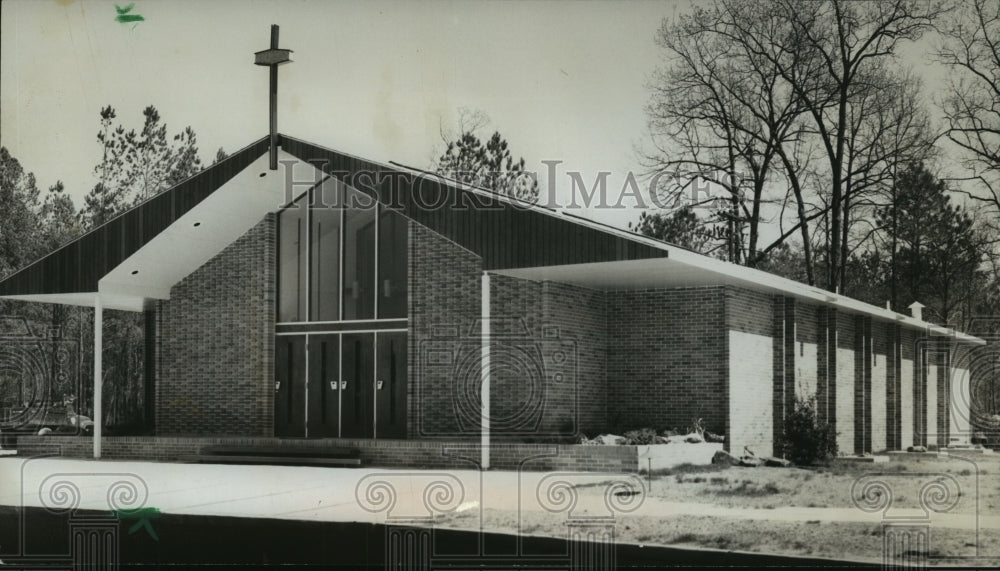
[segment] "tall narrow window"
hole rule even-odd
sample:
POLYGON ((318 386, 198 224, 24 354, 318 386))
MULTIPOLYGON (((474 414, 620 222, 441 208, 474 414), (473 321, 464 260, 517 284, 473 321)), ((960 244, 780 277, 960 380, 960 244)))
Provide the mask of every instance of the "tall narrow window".
POLYGON ((285 322, 306 321, 304 291, 306 271, 306 239, 307 225, 305 197, 280 212, 278 218, 279 249, 278 256, 279 263, 278 280, 279 301, 278 306, 278 321, 285 322))
POLYGON ((344 312, 343 319, 349 320, 370 319, 374 318, 375 289, 375 268, 376 214, 375 201, 366 195, 348 187, 345 198, 347 206, 344 224, 344 263, 343 302, 344 312))
POLYGON ((343 209, 343 185, 332 178, 319 188, 315 189, 311 205, 312 211, 311 265, 310 276, 310 321, 335 321, 340 319, 340 274, 341 232, 343 209))
POLYGON ((330 179, 278 213, 278 281, 277 323, 357 321, 380 319, 403 319, 407 318, 408 284, 408 221, 401 213, 383 208, 371 197, 335 179, 330 179))
POLYGON ((383 209, 380 213, 379 220, 378 286, 378 318, 407 318, 407 261, 408 229, 406 219, 398 213, 383 209))

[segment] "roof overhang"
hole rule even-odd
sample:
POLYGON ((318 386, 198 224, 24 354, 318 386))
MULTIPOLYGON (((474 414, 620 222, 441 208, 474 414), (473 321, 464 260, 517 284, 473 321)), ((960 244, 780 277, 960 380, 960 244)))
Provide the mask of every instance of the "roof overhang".
POLYGON ((668 257, 647 259, 496 270, 492 273, 536 281, 554 281, 604 291, 631 291, 691 287, 734 286, 767 294, 787 296, 803 302, 832 307, 848 313, 863 315, 921 330, 932 336, 953 339, 957 342, 978 345, 987 344, 982 339, 844 296, 755 269, 725 262, 665 244, 660 244, 670 252, 668 257))
MULTIPOLYGON (((204 264, 256 225, 269 213, 276 211, 289 202, 286 180, 292 175, 294 181, 320 181, 325 175, 307 163, 279 150, 279 160, 285 161, 286 169, 291 164, 292 172, 269 170, 267 153, 261 156, 189 210, 99 279, 97 291, 45 294, 13 295, 3 297, 7 299, 93 307, 99 293, 103 308, 142 312, 152 301, 169 299, 171 288, 204 264)), ((305 192, 309 184, 295 186, 299 194, 305 192)))

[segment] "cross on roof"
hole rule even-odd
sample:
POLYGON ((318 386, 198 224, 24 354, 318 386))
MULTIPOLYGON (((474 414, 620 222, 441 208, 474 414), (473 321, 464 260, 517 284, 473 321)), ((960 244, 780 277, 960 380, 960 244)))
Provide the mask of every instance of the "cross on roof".
POLYGON ((278 48, 279 25, 271 25, 271 41, 269 49, 255 52, 255 65, 265 66, 269 67, 270 77, 270 109, 269 113, 270 153, 270 170, 277 170, 277 67, 281 64, 291 62, 290 56, 291 50, 278 48))

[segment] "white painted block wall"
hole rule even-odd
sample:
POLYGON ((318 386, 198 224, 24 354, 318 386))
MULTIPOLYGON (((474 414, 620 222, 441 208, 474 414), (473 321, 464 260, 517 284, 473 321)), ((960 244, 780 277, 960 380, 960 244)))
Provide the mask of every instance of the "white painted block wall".
POLYGON ((958 444, 971 444, 971 418, 970 414, 971 396, 971 379, 968 368, 956 367, 952 369, 950 409, 950 429, 951 443, 958 444))
POLYGON ((914 401, 913 396, 914 364, 911 359, 901 359, 900 399, 901 405, 901 446, 903 450, 914 445, 914 401))
POLYGON ((730 330, 728 338, 729 346, 729 403, 730 433, 727 437, 730 443, 730 450, 738 456, 742 454, 745 445, 750 447, 757 455, 773 455, 773 341, 772 337, 730 330))

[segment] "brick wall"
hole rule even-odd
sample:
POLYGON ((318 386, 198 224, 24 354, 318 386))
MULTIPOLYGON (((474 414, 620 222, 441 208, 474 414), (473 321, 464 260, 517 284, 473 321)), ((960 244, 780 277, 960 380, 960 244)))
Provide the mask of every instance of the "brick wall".
POLYGON ((269 216, 171 289, 171 298, 158 304, 158 367, 156 385, 156 432, 161 435, 224 435, 269 436, 273 434, 273 346, 275 278, 275 226, 273 214, 269 216))
POLYGON ((834 410, 835 402, 836 363, 835 359, 836 354, 832 349, 837 317, 836 309, 828 307, 818 307, 817 311, 816 390, 816 406, 817 420, 822 423, 835 421, 835 414, 834 410))
POLYGON ((937 442, 939 446, 946 446, 949 441, 950 416, 951 372, 950 352, 947 342, 942 342, 939 355, 939 364, 936 395, 937 399, 937 442))
MULTIPOLYGON (((590 435, 606 428, 605 375, 607 347, 605 293, 555 282, 536 282, 491 273, 491 434, 496 440, 508 437, 541 439, 572 438, 581 431, 590 435)), ((410 438, 479 438, 479 423, 481 275, 481 258, 413 222, 410 226, 410 374, 410 438), (450 361, 454 367, 432 362, 439 357, 450 361)))
POLYGON ((925 418, 923 426, 925 433, 924 437, 925 445, 937 444, 938 428, 937 420, 938 418, 938 400, 937 396, 938 386, 939 364, 936 353, 928 347, 926 358, 925 374, 923 379, 924 385, 925 397, 924 410, 925 418))
MULTIPOLYGON (((730 436, 726 446, 768 448, 780 433, 783 410, 790 401, 786 387, 804 395, 824 389, 842 452, 853 452, 855 437, 869 438, 876 451, 890 445, 890 393, 898 388, 901 444, 912 445, 915 423, 946 435, 952 421, 947 397, 953 386, 934 369, 923 371, 929 382, 914 387, 916 331, 902 329, 898 387, 891 386, 891 325, 872 321, 867 358, 858 348, 856 316, 737 288, 720 286, 606 293, 553 282, 535 282, 492 274, 494 368, 528 346, 545 379, 533 386, 529 370, 501 366, 494 369, 493 402, 495 418, 513 418, 525 407, 542 401, 537 431, 549 435, 574 429, 590 434, 612 428, 686 428, 694 418, 703 418, 709 430, 730 436), (560 346, 569 350, 571 360, 561 369, 549 360, 560 346), (827 352, 826 335, 834 335, 836 351, 827 352), (863 419, 854 414, 859 402, 866 410, 863 419)), ((273 430, 274 222, 270 216, 172 289, 171 299, 157 305, 157 434, 167 435, 270 436, 273 430)), ((479 334, 481 259, 420 225, 410 223, 408 438, 478 439, 479 334), (452 360, 446 366, 433 362, 436 349, 445 349, 452 360)))
POLYGON ((418 224, 409 222, 409 286, 408 331, 409 337, 407 398, 408 438, 478 438, 479 424, 472 424, 479 413, 478 405, 480 333, 481 260, 478 256, 418 224))
POLYGON ((726 323, 728 334, 729 415, 730 421, 727 442, 733 452, 742 453, 744 447, 750 447, 757 455, 772 455, 774 451, 773 424, 773 362, 774 326, 773 319, 775 300, 772 296, 740 288, 727 287, 725 295, 726 323))
POLYGON ((730 434, 728 423, 728 358, 725 322, 725 287, 699 287, 662 290, 615 292, 608 295, 608 365, 608 421, 610 426, 624 429, 645 427, 685 429, 694 419, 703 418, 707 429, 715 433, 730 434))
POLYGON ((787 411, 791 410, 791 397, 794 393, 793 372, 789 366, 791 355, 791 342, 787 329, 790 323, 788 319, 789 310, 788 305, 795 303, 791 299, 781 296, 776 296, 772 307, 773 311, 772 316, 772 363, 773 381, 771 390, 772 396, 772 416, 773 432, 772 441, 776 447, 775 454, 781 454, 780 445, 784 432, 784 421, 787 411))
POLYGON ((607 427, 607 370, 608 352, 606 296, 604 292, 555 282, 544 282, 542 289, 542 331, 538 344, 543 347, 547 373, 552 382, 554 398, 551 402, 565 411, 562 415, 547 415, 558 431, 565 431, 564 417, 571 417, 577 430, 589 436, 607 427), (560 361, 560 353, 566 354, 566 361, 560 361))
MULTIPOLYGON (((198 454, 204 447, 221 445, 238 446, 267 446, 300 447, 309 449, 334 448, 355 448, 359 450, 362 466, 410 468, 455 469, 476 469, 481 457, 479 444, 457 442, 398 440, 317 439, 291 441, 272 438, 223 438, 147 437, 105 437, 102 441, 102 457, 106 459, 124 459, 154 461, 175 461, 182 456, 198 454)), ((593 446, 508 443, 490 445, 491 469, 498 470, 563 471, 633 473, 638 470, 636 446, 593 446)), ((52 454, 77 458, 90 458, 92 454, 92 440, 83 436, 18 436, 17 448, 19 457, 52 454)))
POLYGON ((550 391, 553 385, 547 377, 544 360, 545 348, 538 341, 543 326, 542 305, 542 283, 498 275, 491 275, 491 326, 490 333, 491 433, 501 435, 553 433, 553 416, 559 413, 558 406, 550 391))

